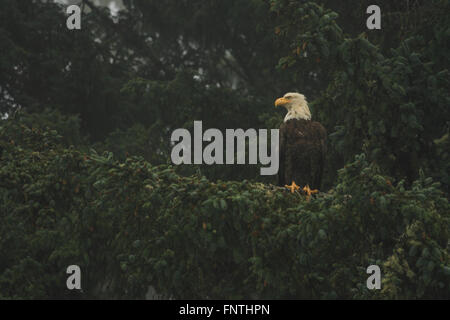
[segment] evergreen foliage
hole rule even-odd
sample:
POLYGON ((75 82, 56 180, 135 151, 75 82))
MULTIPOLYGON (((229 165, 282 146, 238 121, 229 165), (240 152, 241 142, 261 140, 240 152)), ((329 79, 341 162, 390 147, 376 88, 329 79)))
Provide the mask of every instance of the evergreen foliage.
POLYGON ((6 120, 0 128, 1 167, 0 174, 1 221, 0 228, 0 291, 3 298, 56 298, 77 296, 81 298, 143 298, 150 284, 167 297, 186 298, 449 298, 450 271, 447 244, 449 237, 450 205, 431 178, 422 177, 409 188, 381 174, 377 165, 368 163, 364 155, 357 156, 355 160, 339 171, 339 179, 335 188, 308 201, 305 197, 271 185, 246 181, 210 181, 203 176, 181 177, 169 165, 154 166, 140 157, 130 157, 122 162, 116 161, 110 152, 100 155, 93 151, 87 154, 62 145, 57 132, 32 129, 15 120, 6 120), (65 268, 73 263, 83 269, 83 292, 75 294, 65 288, 65 268), (380 294, 365 288, 365 268, 373 263, 383 267, 383 288, 380 294))
POLYGON ((327 0, 309 1, 271 0, 183 1, 123 0, 124 8, 116 16, 87 0, 83 0, 82 30, 66 30, 65 7, 47 1, 1 0, 0 5, 0 289, 0 298, 143 298, 150 284, 168 298, 378 298, 409 299, 450 298, 450 264, 448 250, 450 211, 448 200, 450 181, 449 96, 450 0, 377 1, 382 11, 382 29, 369 31, 365 25, 369 1, 340 2, 327 0), (273 107, 274 99, 289 91, 299 91, 308 98, 314 120, 320 121, 329 131, 327 164, 320 193, 308 201, 304 196, 273 186, 277 178, 260 176, 258 165, 170 166, 170 135, 176 128, 192 129, 194 120, 202 120, 204 128, 279 128, 284 115, 273 107), (83 292, 67 291, 65 267, 78 263, 83 271, 83 292), (382 291, 366 289, 366 267, 374 263, 382 268, 382 291))

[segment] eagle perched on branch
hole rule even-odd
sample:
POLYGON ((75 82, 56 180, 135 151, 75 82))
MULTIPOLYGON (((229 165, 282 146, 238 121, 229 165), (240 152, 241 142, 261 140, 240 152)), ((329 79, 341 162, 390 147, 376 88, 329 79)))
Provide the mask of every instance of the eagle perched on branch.
POLYGON ((292 192, 299 189, 299 185, 305 185, 304 190, 309 195, 318 191, 312 189, 320 187, 325 162, 327 130, 318 122, 311 121, 311 113, 304 95, 297 93, 286 93, 282 98, 278 98, 275 102, 276 107, 285 107, 288 111, 280 128, 280 166, 278 176, 280 186, 285 186, 291 189, 292 192))

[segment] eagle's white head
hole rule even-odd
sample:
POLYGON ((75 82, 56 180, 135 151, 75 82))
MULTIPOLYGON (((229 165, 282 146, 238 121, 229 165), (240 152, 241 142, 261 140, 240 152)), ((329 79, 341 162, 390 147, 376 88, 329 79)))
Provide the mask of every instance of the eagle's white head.
POLYGON ((285 107, 288 112, 284 119, 284 123, 285 122, 291 119, 298 119, 311 120, 311 115, 305 96, 301 94, 297 93, 286 93, 282 98, 278 98, 275 102, 275 107, 281 106, 285 107))

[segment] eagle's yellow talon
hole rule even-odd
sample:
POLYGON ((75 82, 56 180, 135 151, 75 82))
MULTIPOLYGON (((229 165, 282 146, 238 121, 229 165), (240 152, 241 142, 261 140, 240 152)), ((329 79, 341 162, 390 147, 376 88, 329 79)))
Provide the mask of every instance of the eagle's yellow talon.
POLYGON ((302 190, 306 193, 307 197, 306 197, 308 201, 310 200, 310 196, 319 192, 317 189, 310 189, 309 185, 306 185, 302 190))
POLYGON ((291 193, 293 193, 301 188, 297 185, 296 184, 293 180, 292 183, 289 187, 289 185, 285 185, 285 187, 291 190, 291 193))

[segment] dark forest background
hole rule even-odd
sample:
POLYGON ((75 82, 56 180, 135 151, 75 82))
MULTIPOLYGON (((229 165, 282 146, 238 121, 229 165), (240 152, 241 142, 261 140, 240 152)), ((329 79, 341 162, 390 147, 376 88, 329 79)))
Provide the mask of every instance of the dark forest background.
MULTIPOLYGON (((0 154, 3 168, 1 185, 4 226, 19 223, 11 216, 20 208, 31 214, 56 206, 55 212, 91 212, 80 203, 92 204, 91 185, 108 185, 98 171, 86 171, 85 178, 73 182, 72 194, 52 200, 48 197, 31 200, 23 193, 38 174, 27 170, 50 170, 47 176, 42 173, 39 188, 44 188, 52 170, 63 175, 65 171, 83 175, 81 167, 59 168, 67 152, 82 162, 91 157, 98 160, 107 175, 115 175, 104 166, 131 167, 170 165, 170 134, 177 128, 193 128, 193 120, 203 120, 203 128, 278 128, 286 112, 273 107, 274 100, 289 91, 297 91, 307 96, 314 119, 325 126, 329 134, 327 162, 321 189, 336 200, 318 199, 316 204, 297 200, 288 195, 274 208, 288 208, 299 205, 323 215, 332 202, 347 215, 369 209, 360 207, 363 198, 370 204, 379 203, 388 220, 379 219, 397 230, 368 236, 371 254, 358 256, 366 262, 378 254, 378 261, 393 264, 389 257, 398 244, 402 232, 415 230, 422 242, 422 224, 416 225, 416 213, 427 223, 433 220, 434 231, 430 233, 436 259, 447 272, 434 274, 438 265, 422 264, 430 273, 418 290, 413 284, 402 286, 393 275, 391 297, 442 297, 448 288, 448 252, 445 248, 448 231, 448 195, 450 183, 449 135, 450 113, 450 2, 446 0, 378 0, 382 17, 382 30, 368 30, 366 9, 373 1, 205 0, 123 0, 123 8, 114 15, 107 8, 86 0, 79 2, 83 9, 81 30, 67 30, 65 6, 46 1, 0 0, 0 110, 3 126, 0 154), (367 175, 397 189, 398 203, 379 190, 365 185, 367 175), (91 195, 76 201, 84 184, 91 195), (349 193, 360 202, 351 205, 347 202, 349 193), (359 188, 366 191, 364 198, 352 193, 359 188), (423 205, 424 214, 413 211, 423 205), (425 218, 428 213, 437 219, 425 218)), ((166 169, 181 179, 192 176, 201 193, 202 178, 218 186, 224 181, 237 181, 244 194, 247 182, 261 187, 261 194, 249 199, 270 211, 276 203, 265 202, 264 194, 276 178, 260 176, 258 166, 196 166, 192 165, 166 169)), ((10 272, 35 264, 21 258, 30 255, 25 241, 21 252, 13 243, 14 236, 0 238, 0 253, 10 258, 0 260, 0 288, 5 289, 4 297, 45 297, 62 295, 54 286, 15 291, 10 272)), ((308 290, 309 286, 285 287, 257 287, 269 297, 367 297, 364 292, 339 291, 338 279, 351 273, 344 267, 336 276, 333 289, 308 290)), ((169 288, 161 274, 157 282, 152 278, 147 281, 169 295, 176 291, 183 297, 246 297, 253 289, 237 293, 231 288, 193 292, 175 285, 169 288)), ((164 171, 146 178, 159 181, 149 189, 161 188, 167 195, 172 188, 164 171)), ((251 262, 258 277, 275 277, 271 266, 263 262, 251 262)), ((231 208, 229 198, 216 201, 204 213, 231 208)), ((136 196, 138 187, 134 190, 114 189, 118 200, 136 196)), ((59 240, 54 237, 39 244, 47 249, 33 251, 37 257, 59 240)), ((198 204, 190 192, 183 206, 195 211, 198 204)), ((49 259, 41 268, 58 270, 63 266, 49 259)), ((78 244, 73 244, 73 256, 86 259, 78 244)), ((135 176, 130 173, 113 183, 121 185, 135 176)), ((148 260, 155 273, 167 267, 148 260)), ((314 234, 326 239, 321 231, 332 232, 320 225, 314 234)), ((112 211, 115 203, 113 198, 102 198, 112 211)), ((173 270, 178 278, 172 283, 178 283, 185 269, 173 270)), ((200 220, 195 222, 204 231, 211 227, 200 220)), ((279 283, 293 281, 281 272, 279 283)), ((169 205, 158 198, 158 210, 169 205)), ((110 223, 112 235, 121 224, 110 223)), ((343 258, 353 250, 349 248, 339 252, 343 258)), ((133 243, 123 240, 120 250, 133 243)), ((166 262, 171 253, 160 251, 166 262)), ((370 225, 374 221, 362 219, 359 223, 370 225)), ((60 176, 64 189, 69 180, 60 176)), ((138 205, 126 209, 136 214, 138 205)), ((233 251, 237 266, 243 264, 233 251)), ((131 291, 114 294, 129 297, 131 291)), ((241 212, 254 212, 239 205, 241 212)), ((150 183, 142 177, 142 188, 150 183)), ((121 257, 118 269, 124 272, 121 257)), ((100 192, 95 200, 107 196, 100 192)), ((166 244, 173 251, 174 242, 166 244)), ((21 231, 31 233, 29 226, 21 231)), ((359 241, 349 238, 347 244, 359 241)))
MULTIPOLYGON (((122 159, 127 155, 141 155, 153 164, 170 162, 170 134, 177 127, 191 128, 194 120, 202 120, 205 128, 279 128, 285 110, 274 110, 273 100, 289 91, 298 91, 306 95, 311 105, 313 117, 328 129, 330 150, 324 188, 328 189, 335 181, 336 171, 357 154, 365 152, 391 176, 410 182, 417 178, 420 169, 441 182, 448 192, 449 64, 449 22, 447 1, 381 1, 377 4, 382 8, 382 30, 366 30, 368 1, 315 1, 310 15, 303 1, 123 1, 124 8, 113 18, 106 7, 96 7, 89 1, 83 1, 82 30, 67 31, 64 7, 38 1, 14 1, 2 0, 1 4, 0 111, 11 116, 19 109, 30 114, 29 123, 35 126, 49 126, 61 132, 68 144, 93 147, 100 152, 107 150, 122 159)), ((202 166, 198 168, 184 168, 188 173, 200 171, 211 179, 260 180, 259 169, 252 166, 202 166)))

